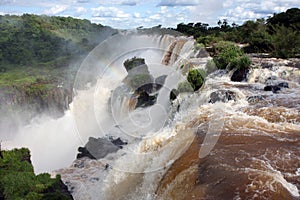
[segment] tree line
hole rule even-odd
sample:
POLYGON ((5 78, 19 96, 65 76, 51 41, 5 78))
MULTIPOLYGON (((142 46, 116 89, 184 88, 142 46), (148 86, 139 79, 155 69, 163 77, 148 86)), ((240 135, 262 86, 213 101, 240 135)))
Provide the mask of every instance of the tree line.
POLYGON ((272 56, 282 58, 299 57, 300 51, 300 9, 296 8, 292 8, 284 12, 275 14, 267 19, 262 18, 254 20, 249 20, 240 25, 234 23, 230 24, 226 19, 217 21, 218 26, 210 27, 209 24, 200 22, 194 23, 186 23, 188 24, 181 23, 177 25, 176 30, 187 35, 192 35, 198 42, 203 44, 206 46, 210 46, 213 44, 222 40, 231 41, 236 43, 247 44, 244 50, 247 53, 271 53, 272 56))

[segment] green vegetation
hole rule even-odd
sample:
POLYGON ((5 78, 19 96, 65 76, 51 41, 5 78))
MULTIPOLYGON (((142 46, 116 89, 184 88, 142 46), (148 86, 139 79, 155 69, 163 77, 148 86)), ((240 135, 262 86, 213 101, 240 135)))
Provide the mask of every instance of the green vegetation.
POLYGON ((244 54, 240 48, 234 44, 235 43, 222 41, 218 43, 217 43, 215 47, 216 55, 213 59, 216 65, 219 69, 228 69, 230 70, 235 68, 240 69, 244 69, 249 67, 251 63, 250 59, 246 56, 244 54))
POLYGON ((197 91, 203 84, 206 76, 206 72, 204 70, 200 69, 191 69, 188 74, 187 79, 188 81, 192 87, 194 91, 197 91))
MULTIPOLYGON (((114 29, 100 25, 94 24, 87 20, 76 19, 69 17, 42 16, 27 14, 21 16, 9 15, 0 16, 0 89, 2 96, 2 102, 12 102, 12 106, 18 107, 16 104, 30 106, 29 110, 41 112, 51 110, 53 106, 58 108, 59 112, 63 111, 61 100, 67 95, 71 101, 71 95, 70 93, 75 76, 81 62, 92 49, 107 37, 116 32, 114 29), (62 98, 56 96, 59 94, 62 98)), ((0 107, 5 107, 5 103, 2 103, 0 107)))
POLYGON ((296 57, 300 55, 300 8, 292 8, 284 12, 274 15, 266 20, 262 18, 254 21, 250 20, 239 26, 233 22, 231 26, 226 19, 222 21, 218 21, 218 26, 212 27, 205 23, 197 22, 199 23, 178 24, 176 30, 187 35, 193 35, 197 42, 204 44, 206 47, 210 47, 221 41, 229 41, 242 44, 247 44, 244 49, 245 52, 250 53, 269 53, 275 57, 285 58, 296 57))
POLYGON ((124 66, 127 71, 129 71, 137 67, 143 67, 145 64, 145 59, 141 58, 134 57, 130 59, 129 59, 124 62, 124 66))
POLYGON ((70 59, 75 56, 85 54, 95 47, 100 42, 101 38, 98 36, 101 31, 106 28, 101 25, 91 24, 90 21, 86 20, 75 19, 70 17, 56 17, 40 16, 28 14, 25 14, 21 16, 8 15, 0 16, 0 36, 1 34, 0 43, 0 64, 3 65, 11 64, 18 65, 34 65, 51 61, 64 57, 70 59))
POLYGON ((34 200, 51 199, 62 199, 73 199, 63 188, 64 188, 59 175, 55 178, 50 178, 50 175, 46 173, 40 174, 36 176, 33 170, 30 159, 30 154, 29 150, 25 148, 16 149, 9 151, 2 151, 3 158, 0 158, 0 199, 6 199, 10 200, 21 199, 30 199, 34 200))

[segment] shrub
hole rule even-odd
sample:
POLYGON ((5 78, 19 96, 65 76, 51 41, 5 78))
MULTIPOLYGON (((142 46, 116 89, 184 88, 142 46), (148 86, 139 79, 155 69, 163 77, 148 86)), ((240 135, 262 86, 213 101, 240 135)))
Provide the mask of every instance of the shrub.
POLYGON ((206 72, 204 70, 200 69, 191 69, 188 74, 187 79, 191 86, 193 87, 194 91, 197 91, 203 84, 206 76, 206 72))
POLYGON ((145 59, 141 58, 134 57, 131 59, 129 59, 124 62, 124 66, 128 72, 129 71, 133 69, 133 68, 145 65, 145 59))
POLYGON ((300 53, 300 33, 296 31, 292 30, 292 28, 288 28, 283 26, 277 26, 273 28, 275 32, 272 36, 272 43, 274 48, 272 52, 271 51, 272 56, 283 58, 287 58, 294 57, 298 54, 300 53))
POLYGON ((247 68, 249 67, 251 63, 250 59, 246 56, 244 54, 240 48, 233 43, 229 42, 222 41, 217 44, 215 48, 216 54, 216 55, 213 59, 216 65, 219 69, 226 69, 226 68, 230 70, 236 68, 240 69, 247 68))

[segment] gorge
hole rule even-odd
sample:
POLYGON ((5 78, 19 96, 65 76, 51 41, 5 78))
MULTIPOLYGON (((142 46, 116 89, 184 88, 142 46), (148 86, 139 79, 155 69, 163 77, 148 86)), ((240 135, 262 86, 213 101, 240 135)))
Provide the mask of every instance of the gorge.
MULTIPOLYGON (((300 120, 299 116, 300 88, 300 69, 294 66, 300 59, 290 60, 252 58, 252 65, 244 82, 235 82, 231 80, 234 70, 218 70, 207 63, 212 59, 208 55, 200 56, 201 49, 196 47, 194 39, 170 34, 141 34, 134 32, 122 32, 107 39, 94 49, 83 62, 77 73, 73 91, 74 95, 73 100, 62 117, 55 119, 45 116, 34 120, 28 125, 22 128, 11 139, 2 143, 5 148, 24 146, 30 148, 36 172, 50 172, 61 175, 62 179, 75 199, 294 199, 299 199, 300 179, 300 120), (123 64, 126 60, 134 58, 143 58, 153 79, 140 82, 133 88, 125 81, 128 73, 123 64), (169 100, 172 89, 177 89, 180 83, 186 81, 189 69, 200 69, 206 72, 205 82, 197 92, 180 92, 173 101, 169 100), (87 142, 99 138, 109 141, 120 139, 123 143, 122 148, 118 148, 96 159, 85 157, 75 159, 78 147, 86 147, 90 154, 95 156, 103 146, 86 146, 87 142), (162 87, 156 91, 151 91, 149 95, 157 95, 153 105, 137 106, 135 92, 140 86, 157 83, 154 80, 162 76, 166 77, 162 87), (278 90, 266 89, 267 86, 281 86, 278 90)), ((144 74, 144 68, 138 66, 136 74, 144 74)))

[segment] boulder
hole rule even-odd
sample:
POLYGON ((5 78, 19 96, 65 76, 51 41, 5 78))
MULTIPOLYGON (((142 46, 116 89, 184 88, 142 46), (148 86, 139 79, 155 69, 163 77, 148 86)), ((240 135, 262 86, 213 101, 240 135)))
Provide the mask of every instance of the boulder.
POLYGON ((251 96, 247 98, 247 101, 250 103, 256 103, 265 99, 263 98, 265 97, 258 95, 254 96, 251 96))
POLYGON ((210 94, 210 98, 209 103, 223 102, 225 103, 231 100, 237 101, 236 100, 236 95, 233 91, 225 90, 219 90, 214 92, 213 92, 210 94))
POLYGON ((283 88, 289 88, 289 84, 286 82, 280 82, 279 84, 278 82, 278 87, 283 88))
POLYGON ((264 91, 272 91, 274 93, 278 93, 279 90, 280 92, 281 88, 279 86, 273 85, 268 85, 264 87, 264 91))
POLYGON ((97 159, 104 158, 107 154, 115 152, 119 150, 120 148, 120 147, 114 144, 114 143, 107 139, 101 138, 95 139, 97 138, 90 137, 88 143, 84 146, 86 147, 79 147, 78 150, 80 152, 77 156, 77 158, 86 157, 88 157, 92 159, 97 159))
POLYGON ((249 74, 249 69, 243 68, 245 69, 239 69, 235 70, 231 77, 231 81, 237 82, 241 82, 246 80, 247 78, 248 72, 249 74))
POLYGON ((141 92, 140 92, 137 99, 137 103, 135 107, 135 108, 142 107, 147 107, 155 104, 157 97, 157 95, 149 95, 147 92, 143 91, 141 92))
POLYGON ((114 139, 111 137, 109 138, 112 143, 121 149, 123 148, 123 146, 128 144, 128 143, 121 140, 120 138, 114 139))

